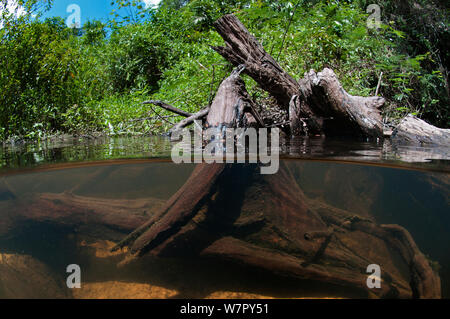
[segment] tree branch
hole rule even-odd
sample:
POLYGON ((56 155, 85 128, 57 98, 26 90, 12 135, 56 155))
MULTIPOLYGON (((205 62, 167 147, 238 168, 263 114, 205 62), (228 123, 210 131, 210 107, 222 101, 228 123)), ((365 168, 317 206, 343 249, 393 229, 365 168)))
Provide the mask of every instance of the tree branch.
POLYGON ((172 133, 174 132, 182 129, 194 122, 194 121, 202 118, 208 115, 210 110, 210 108, 208 107, 186 118, 175 125, 171 128, 169 132, 172 133))
POLYGON ((189 117, 193 114, 182 110, 172 106, 162 101, 156 100, 150 100, 142 103, 143 104, 152 104, 160 107, 184 117, 189 117))

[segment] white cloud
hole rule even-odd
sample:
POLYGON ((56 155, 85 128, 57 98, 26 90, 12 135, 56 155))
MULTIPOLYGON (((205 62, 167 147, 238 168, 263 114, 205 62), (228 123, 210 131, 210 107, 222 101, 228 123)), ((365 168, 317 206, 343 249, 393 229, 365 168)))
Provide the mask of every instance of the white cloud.
POLYGON ((0 15, 5 11, 9 12, 9 13, 13 14, 17 17, 25 15, 26 13, 25 9, 17 4, 16 0, 7 0, 6 11, 3 3, 0 3, 0 15))
POLYGON ((2 14, 7 13, 16 17, 18 17, 22 16, 26 14, 26 10, 21 6, 17 4, 16 0, 8 0, 6 6, 2 3, 0 3, 0 28, 3 28, 2 14))
POLYGON ((154 7, 154 6, 158 6, 161 1, 162 0, 143 0, 142 2, 146 3, 145 4, 145 8, 154 7))

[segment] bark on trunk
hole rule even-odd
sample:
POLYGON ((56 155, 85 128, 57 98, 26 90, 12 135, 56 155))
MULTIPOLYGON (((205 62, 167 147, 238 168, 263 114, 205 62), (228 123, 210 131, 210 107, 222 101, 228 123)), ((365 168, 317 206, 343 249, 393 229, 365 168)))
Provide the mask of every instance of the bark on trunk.
POLYGON ((275 97, 280 107, 291 111, 291 126, 293 135, 312 135, 316 134, 337 135, 356 135, 375 137, 383 137, 382 121, 379 109, 384 103, 384 99, 380 97, 371 97, 367 98, 349 95, 342 87, 333 72, 327 69, 317 74, 313 71, 309 72, 299 83, 282 69, 279 65, 264 49, 256 39, 234 15, 227 15, 217 20, 215 26, 217 31, 225 41, 225 47, 213 47, 217 52, 234 65, 246 65, 245 73, 252 77, 261 87, 275 97))
MULTIPOLYGON (((216 21, 214 25, 217 31, 225 41, 225 47, 213 47, 213 49, 223 56, 227 60, 236 66, 241 65, 245 65, 244 72, 253 78, 261 87, 272 95, 277 101, 279 106, 287 110, 292 97, 299 94, 299 86, 296 80, 283 70, 275 60, 268 54, 257 40, 234 15, 226 15, 216 21)), ((314 114, 306 105, 303 112, 308 114, 312 118, 314 114)))
MULTIPOLYGON (((152 218, 117 245, 115 249, 130 247, 132 253, 139 255, 149 252, 157 256, 166 257, 199 255, 227 259, 253 267, 261 268, 280 275, 316 281, 325 284, 337 284, 363 292, 376 294, 380 297, 440 297, 440 280, 416 246, 408 232, 399 226, 379 226, 372 221, 323 204, 314 204, 306 198, 287 167, 283 165, 276 175, 259 175, 255 164, 203 164, 198 165, 186 184, 152 218), (368 290, 366 283, 367 278, 366 267, 371 264, 383 264, 382 289, 368 290), (395 255, 401 256, 400 261, 395 255)), ((207 118, 207 127, 217 128, 221 132, 228 127, 246 127, 259 124, 252 114, 252 103, 238 74, 244 70, 241 66, 221 84, 207 118)))
POLYGON ((391 138, 394 143, 403 144, 412 144, 424 146, 432 145, 448 147, 450 144, 450 129, 441 129, 431 125, 411 115, 409 115, 401 121, 401 122, 394 131, 391 138))
MULTIPOLYGON (((68 194, 56 195, 41 195, 32 199, 40 204, 35 206, 29 202, 20 209, 23 217, 41 221, 52 220, 65 224, 96 223, 127 230, 142 224, 113 249, 129 247, 132 254, 141 255, 148 252, 160 256, 205 256, 228 259, 252 267, 261 268, 280 275, 304 279, 331 285, 339 285, 377 296, 406 298, 415 297, 439 298, 441 294, 439 277, 419 250, 408 232, 398 225, 378 225, 372 220, 308 199, 301 190, 288 167, 283 164, 276 175, 260 175, 256 164, 204 164, 198 164, 187 182, 161 207, 157 207, 145 223, 139 213, 129 214, 130 210, 137 212, 149 209, 151 202, 134 201, 118 202, 83 198, 68 194), (383 265, 381 289, 368 289, 366 267, 371 264, 383 265)), ((327 69, 318 74, 310 71, 299 84, 280 68, 276 62, 234 16, 229 15, 219 19, 215 26, 226 42, 226 47, 215 49, 238 67, 221 85, 208 113, 206 126, 223 132, 225 128, 263 126, 262 122, 240 76, 243 71, 251 76, 277 99, 282 107, 290 109, 293 134, 333 132, 338 133, 356 133, 368 136, 382 136, 378 107, 384 102, 381 98, 354 97, 345 92, 332 71, 327 69), (332 125, 325 123, 327 117, 333 117, 332 125)), ((7 204, 14 200, 14 192, 5 184, 0 186, 0 196, 5 197, 7 204)), ((12 224, 19 214, 12 213, 8 215, 12 224)), ((15 212, 18 207, 14 205, 7 210, 15 212)), ((2 230, 11 229, 5 222, 2 230)))
POLYGON ((220 130, 228 128, 248 127, 255 126, 263 127, 264 125, 257 112, 253 102, 246 90, 244 82, 240 77, 241 72, 245 70, 245 66, 240 65, 229 77, 222 82, 214 99, 211 106, 211 109, 207 117, 206 128, 216 128, 220 130))
POLYGON ((116 247, 131 246, 131 252, 140 255, 147 252, 162 257, 200 256, 223 259, 250 267, 263 269, 273 274, 321 283, 326 291, 328 285, 338 285, 348 288, 362 296, 372 294, 382 297, 409 298, 413 297, 440 298, 440 277, 434 272, 408 232, 398 225, 378 225, 368 217, 361 217, 306 197, 294 178, 289 167, 283 164, 276 175, 260 175, 256 164, 199 164, 183 187, 164 204, 159 200, 148 199, 128 200, 117 200, 90 198, 66 193, 60 194, 38 194, 29 198, 11 199, 1 202, 1 210, 8 213, 8 219, 3 215, 0 236, 12 236, 23 222, 50 222, 65 228, 78 228, 82 226, 101 226, 120 231, 127 231, 139 227, 116 247), (366 285, 367 276, 366 269, 369 264, 382 264, 381 289, 369 289, 366 285))

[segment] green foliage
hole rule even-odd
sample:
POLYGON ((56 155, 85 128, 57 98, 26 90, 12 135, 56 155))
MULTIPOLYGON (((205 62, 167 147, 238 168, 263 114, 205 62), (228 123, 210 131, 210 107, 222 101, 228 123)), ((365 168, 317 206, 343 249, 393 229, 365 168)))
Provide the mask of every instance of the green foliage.
POLYGON ((44 22, 33 22, 25 24, 15 24, 6 32, 2 30, 0 48, 2 53, 0 57, 0 86, 2 90, 0 97, 0 116, 2 125, 7 134, 21 134, 26 136, 37 128, 47 129, 51 127, 60 128, 61 124, 60 111, 75 103, 78 99, 79 93, 75 78, 77 71, 77 65, 76 54, 70 44, 70 31, 64 27, 64 22, 60 19, 51 19, 44 22))
MULTIPOLYGON (((448 127, 450 115, 449 78, 450 72, 448 68, 450 64, 450 34, 448 8, 449 2, 440 0, 410 0, 398 1, 384 0, 376 2, 382 7, 382 19, 385 24, 389 25, 395 36, 389 38, 392 42, 389 54, 398 64, 396 68, 393 62, 390 66, 383 63, 379 66, 388 69, 390 79, 394 85, 390 88, 386 87, 385 93, 390 101, 391 107, 387 109, 387 116, 401 116, 408 112, 413 112, 437 126, 448 127)), ((372 1, 366 0, 359 0, 361 6, 366 6, 372 1)))
POLYGON ((99 21, 88 21, 83 25, 82 29, 83 39, 82 43, 85 45, 97 45, 102 44, 102 43, 106 37, 107 34, 106 25, 99 21))
MULTIPOLYGON (((233 67, 211 49, 210 45, 221 45, 223 41, 214 30, 213 22, 221 16, 230 13, 235 13, 285 70, 298 79, 311 69, 319 71, 326 67, 332 68, 350 94, 374 95, 380 73, 384 73, 381 91, 387 102, 384 112, 388 122, 410 113, 415 113, 436 125, 448 126, 449 112, 448 85, 448 17, 429 8, 441 5, 415 1, 419 7, 412 9, 400 5, 398 1, 381 0, 383 25, 380 30, 367 29, 368 15, 365 10, 370 1, 306 0, 289 1, 249 0, 222 1, 218 0, 164 0, 158 8, 146 8, 138 0, 112 0, 116 7, 110 24, 106 25, 98 21, 89 21, 77 32, 67 28, 61 19, 38 20, 29 15, 16 19, 3 13, 4 28, 0 30, 0 139, 16 136, 34 138, 58 131, 81 133, 92 131, 103 131, 112 134, 138 134, 163 132, 178 118, 167 112, 140 103, 148 99, 160 99, 192 113, 211 103, 218 86, 233 67), (119 17, 117 9, 128 10, 128 16, 119 17), (412 23, 420 12, 421 23, 412 23)), ((249 91, 257 100, 267 97, 250 78, 245 77, 249 91)), ((52 2, 32 0, 22 2, 33 12, 52 2)))
POLYGON ((153 31, 149 23, 142 24, 128 25, 114 31, 109 41, 108 46, 115 49, 106 51, 108 66, 108 71, 111 83, 115 92, 125 92, 137 87, 141 89, 147 87, 151 90, 157 90, 162 71, 165 66, 165 57, 164 46, 159 45, 153 38, 153 31))

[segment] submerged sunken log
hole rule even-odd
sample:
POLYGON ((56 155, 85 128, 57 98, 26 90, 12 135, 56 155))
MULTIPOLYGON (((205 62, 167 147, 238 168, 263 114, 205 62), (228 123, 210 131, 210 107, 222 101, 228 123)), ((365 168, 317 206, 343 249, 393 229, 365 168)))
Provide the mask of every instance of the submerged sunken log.
POLYGON ((103 199, 76 195, 72 193, 67 192, 62 194, 45 193, 25 196, 21 196, 15 199, 6 201, 0 201, 0 210, 2 213, 0 221, 0 238, 4 237, 13 236, 16 230, 20 229, 24 223, 32 222, 35 223, 50 223, 59 227, 67 227, 72 228, 81 225, 99 225, 124 232, 128 232, 142 225, 149 217, 149 212, 159 209, 163 204, 162 200, 146 198, 141 200, 103 199))
MULTIPOLYGON (((40 205, 25 205, 32 210, 26 216, 30 218, 58 219, 60 214, 43 213, 47 211, 55 212, 54 205, 84 212, 80 214, 63 213, 76 218, 63 218, 66 224, 83 222, 78 216, 126 230, 139 222, 139 227, 115 246, 114 251, 128 246, 133 257, 148 253, 163 257, 198 256, 227 260, 280 275, 326 285, 336 285, 349 288, 360 294, 391 298, 437 298, 441 296, 440 280, 407 231, 398 225, 379 225, 371 218, 363 217, 308 199, 295 180, 288 166, 282 163, 279 172, 273 175, 260 175, 257 164, 198 164, 186 183, 162 206, 155 208, 144 223, 142 215, 129 212, 134 208, 141 210, 150 204, 123 202, 127 209, 122 211, 120 206, 106 212, 113 205, 91 199, 61 195, 52 198, 44 194, 40 196, 40 205), (381 288, 371 289, 367 286, 367 266, 377 264, 382 267, 381 288)), ((226 42, 226 47, 214 48, 238 67, 220 86, 208 113, 206 127, 212 127, 222 131, 226 128, 263 127, 262 122, 240 76, 240 72, 246 72, 277 99, 281 107, 291 110, 291 116, 301 127, 294 125, 292 129, 300 134, 335 132, 342 130, 366 136, 382 136, 378 108, 384 101, 380 98, 353 97, 343 90, 332 71, 327 69, 318 74, 311 72, 299 83, 282 70, 235 16, 227 15, 216 23, 217 30, 226 42), (333 117, 335 122, 330 126, 324 122, 324 117, 333 117)), ((3 190, 4 196, 10 196, 9 190, 3 190)))
MULTIPOLYGON (((252 267, 262 268, 276 274, 329 284, 335 284, 383 297, 409 298, 414 297, 437 298, 441 296, 440 280, 407 231, 398 225, 380 226, 373 221, 330 207, 313 205, 306 198, 285 164, 276 175, 258 175, 256 164, 202 164, 198 165, 183 187, 149 220, 113 248, 131 247, 130 253, 138 256, 147 253, 162 256, 199 255, 226 259, 252 267), (383 265, 381 289, 368 289, 366 268, 371 264, 383 265), (410 269, 406 273, 400 269, 410 269)), ((366 136, 382 136, 381 119, 378 109, 385 101, 381 98, 353 97, 344 91, 333 72, 327 69, 318 74, 311 72, 299 84, 283 71, 235 16, 228 15, 216 21, 216 28, 226 42, 226 47, 214 48, 221 54, 238 67, 220 86, 209 111, 206 126, 222 131, 226 128, 249 127, 262 127, 262 123, 240 77, 240 72, 246 72, 275 97, 281 106, 291 110, 291 118, 302 124, 302 128, 293 127, 299 133, 324 132, 323 116, 334 116, 337 121, 332 130, 340 130, 341 122, 348 132, 359 133, 366 136)))
MULTIPOLYGON (((251 267, 261 268, 279 275, 314 281, 319 283, 349 287, 360 293, 368 293, 382 297, 397 297, 401 298, 424 297, 438 298, 441 294, 439 277, 417 248, 409 233, 398 225, 379 226, 375 222, 335 208, 311 203, 302 192, 287 166, 283 165, 276 175, 259 175, 256 164, 209 164, 203 163, 198 165, 183 187, 150 219, 118 244, 114 249, 130 247, 130 253, 138 256, 148 253, 162 257, 201 256, 230 260, 251 267), (366 269, 371 264, 382 265, 382 288, 371 290, 366 285, 367 274, 366 269), (400 269, 410 269, 407 273, 400 269), (310 234, 323 234, 318 237, 310 234)), ((209 127, 246 127, 257 124, 251 108, 244 105, 251 103, 240 76, 241 67, 223 82, 213 103, 206 122, 209 127)))

